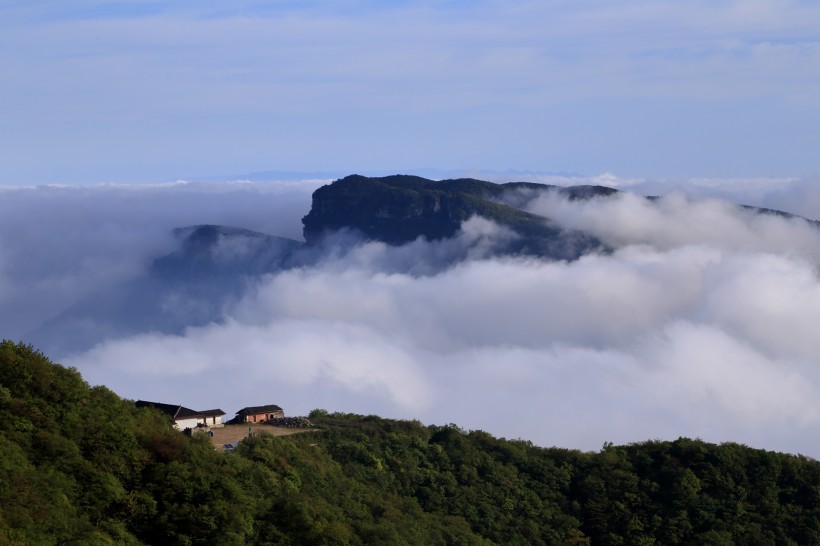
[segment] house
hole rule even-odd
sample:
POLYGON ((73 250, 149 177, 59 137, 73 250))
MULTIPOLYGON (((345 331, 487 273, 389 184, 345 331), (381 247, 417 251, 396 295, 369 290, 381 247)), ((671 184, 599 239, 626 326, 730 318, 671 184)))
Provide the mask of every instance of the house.
POLYGON ((222 417, 226 413, 220 409, 216 409, 201 411, 197 411, 178 405, 166 404, 139 400, 135 402, 137 407, 149 407, 157 409, 168 415, 172 418, 177 429, 182 430, 189 428, 193 429, 199 426, 220 427, 224 426, 222 422, 222 417))
POLYGON ((263 422, 271 419, 284 417, 284 412, 282 408, 276 405, 264 405, 266 406, 247 407, 238 411, 236 416, 232 421, 241 422, 263 422))

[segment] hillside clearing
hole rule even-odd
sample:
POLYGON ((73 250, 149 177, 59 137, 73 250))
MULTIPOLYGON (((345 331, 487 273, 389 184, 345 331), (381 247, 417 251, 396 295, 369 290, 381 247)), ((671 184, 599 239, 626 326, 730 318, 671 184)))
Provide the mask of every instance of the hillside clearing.
POLYGON ((220 450, 224 449, 225 444, 232 443, 247 438, 250 431, 251 435, 268 434, 275 436, 286 436, 301 433, 314 431, 317 429, 302 429, 279 427, 258 423, 245 423, 237 425, 228 425, 218 428, 212 428, 213 436, 211 439, 215 449, 220 450))

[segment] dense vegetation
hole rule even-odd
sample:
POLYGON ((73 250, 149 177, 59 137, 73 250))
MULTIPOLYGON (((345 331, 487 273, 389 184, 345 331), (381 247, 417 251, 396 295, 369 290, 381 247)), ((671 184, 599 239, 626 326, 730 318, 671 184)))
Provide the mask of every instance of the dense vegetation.
POLYGON ((215 451, 204 434, 189 438, 175 431, 165 417, 150 409, 139 409, 103 387, 89 387, 75 370, 56 365, 29 346, 4 341, 0 346, 0 544, 553 544, 749 544, 820 545, 820 463, 804 457, 762 451, 735 444, 715 445, 688 439, 621 446, 606 445, 599 453, 539 448, 527 442, 497 439, 481 431, 466 432, 453 425, 441 426, 315 411, 310 415, 321 431, 282 438, 262 435, 246 440, 232 455, 215 451))

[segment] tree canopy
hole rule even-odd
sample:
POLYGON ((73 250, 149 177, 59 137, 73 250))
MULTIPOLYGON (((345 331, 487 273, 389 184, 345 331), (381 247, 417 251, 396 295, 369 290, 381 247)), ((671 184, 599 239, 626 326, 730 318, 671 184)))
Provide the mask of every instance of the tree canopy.
POLYGON ((465 431, 454 425, 438 426, 316 410, 310 415, 318 431, 286 437, 260 435, 244 440, 233 453, 217 452, 205 435, 186 436, 175 430, 166 415, 122 399, 104 387, 90 387, 76 370, 55 364, 29 345, 0 342, 0 544, 52 545, 68 543, 89 544, 571 544, 583 545, 732 544, 820 545, 820 463, 805 457, 763 451, 732 443, 717 445, 695 440, 651 441, 623 446, 606 445, 597 453, 539 447, 525 441, 499 439, 481 431, 465 431))

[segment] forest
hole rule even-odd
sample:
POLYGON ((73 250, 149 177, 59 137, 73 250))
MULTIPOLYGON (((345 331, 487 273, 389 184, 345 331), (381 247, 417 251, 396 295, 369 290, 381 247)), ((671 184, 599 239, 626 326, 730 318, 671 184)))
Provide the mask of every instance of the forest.
POLYGON ((820 462, 804 456, 771 452, 732 443, 710 444, 693 438, 620 445, 605 444, 599 452, 541 447, 524 440, 498 439, 483 431, 466 431, 454 424, 434 425, 317 410, 310 413, 313 431, 285 437, 260 435, 244 440, 232 454, 215 450, 206 434, 180 434, 165 415, 148 408, 139 408, 103 386, 89 386, 77 370, 56 364, 30 345, 6 341, 0 342, 0 545, 101 544, 235 545, 240 544, 477 544, 643 545, 680 544, 727 545, 820 545, 820 462))

